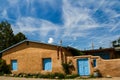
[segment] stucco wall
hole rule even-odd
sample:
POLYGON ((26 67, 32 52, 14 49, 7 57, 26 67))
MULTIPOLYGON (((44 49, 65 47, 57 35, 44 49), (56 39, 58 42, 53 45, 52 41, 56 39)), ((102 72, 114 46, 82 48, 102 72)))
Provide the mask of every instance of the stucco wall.
MULTIPOLYGON (((92 61, 93 59, 91 58, 94 58, 90 55, 86 55, 82 56, 77 56, 71 57, 67 57, 67 63, 69 64, 71 61, 74 69, 70 69, 70 72, 73 74, 78 74, 78 70, 77 59, 85 58, 89 58, 88 59, 89 66, 90 74, 93 74, 94 69, 93 71, 92 61)), ((97 58, 99 57, 94 57, 97 58)))
POLYGON ((109 75, 113 77, 120 77, 120 59, 112 59, 106 60, 102 59, 98 56, 85 55, 83 56, 77 56, 71 57, 67 57, 67 63, 69 63, 71 61, 73 65, 74 69, 71 68, 70 70, 72 74, 78 74, 77 61, 77 59, 86 58, 88 58, 89 62, 88 60, 89 63, 90 73, 90 75, 93 75, 95 70, 97 70, 95 69, 99 70, 100 74, 104 77, 107 77, 105 76, 109 75), (93 66, 93 59, 96 59, 96 67, 93 66))
MULTIPOLYGON (((59 60, 58 58, 57 51, 58 47, 56 46, 52 46, 44 44, 40 44, 31 42, 30 41, 28 46, 26 42, 23 43, 9 50, 4 52, 2 57, 5 61, 6 59, 7 64, 11 64, 11 60, 12 60, 16 59, 18 62, 18 70, 16 71, 11 71, 14 73, 46 73, 49 71, 44 71, 43 68, 42 63, 43 65, 42 60, 44 58, 51 58, 52 60, 52 71, 51 71, 52 73, 56 72, 63 73, 63 70, 61 64, 61 54, 59 51, 59 60)), ((65 49, 63 49, 63 55, 72 55, 65 49)), ((64 59, 65 61, 65 58, 64 59)))
POLYGON ((101 74, 103 75, 101 76, 107 76, 108 75, 118 77, 120 77, 120 59, 116 59, 106 60, 100 59, 99 61, 98 59, 97 66, 98 70, 99 69, 101 74))

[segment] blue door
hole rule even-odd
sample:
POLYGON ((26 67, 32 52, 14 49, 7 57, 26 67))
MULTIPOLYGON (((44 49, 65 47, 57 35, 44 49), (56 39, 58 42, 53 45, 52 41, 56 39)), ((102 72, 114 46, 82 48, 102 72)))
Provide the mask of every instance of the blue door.
POLYGON ((12 70, 17 70, 18 66, 17 65, 17 60, 12 60, 11 62, 12 66, 12 70))
POLYGON ((86 76, 90 75, 89 65, 88 60, 87 58, 83 59, 78 59, 77 62, 78 70, 78 74, 81 76, 86 76))
POLYGON ((43 68, 45 71, 49 71, 52 70, 52 65, 51 58, 45 58, 47 59, 43 59, 43 68))

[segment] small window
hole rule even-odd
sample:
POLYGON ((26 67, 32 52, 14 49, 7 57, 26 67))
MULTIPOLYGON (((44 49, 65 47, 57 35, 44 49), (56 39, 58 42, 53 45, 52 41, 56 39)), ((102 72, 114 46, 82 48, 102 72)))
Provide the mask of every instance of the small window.
POLYGON ((11 60, 12 70, 17 70, 18 67, 17 60, 11 60))
POLYGON ((93 67, 96 67, 96 59, 93 59, 93 67))
POLYGON ((51 58, 44 58, 43 61, 43 70, 47 71, 51 71, 52 69, 52 63, 51 58))

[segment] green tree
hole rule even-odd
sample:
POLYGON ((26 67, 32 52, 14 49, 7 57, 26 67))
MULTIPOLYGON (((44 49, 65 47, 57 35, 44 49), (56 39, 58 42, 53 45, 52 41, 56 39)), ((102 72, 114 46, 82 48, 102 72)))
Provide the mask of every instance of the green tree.
POLYGON ((70 47, 68 47, 70 52, 74 55, 72 56, 77 56, 84 55, 84 53, 77 49, 70 47))
POLYGON ((118 40, 118 44, 120 47, 120 37, 118 40))
POLYGON ((14 35, 13 31, 10 24, 6 21, 2 21, 0 24, 0 51, 9 47, 12 46, 12 45, 17 43, 25 39, 26 39, 25 35, 21 33, 19 33, 16 35, 14 35), (16 38, 16 36, 17 36, 17 37, 16 38), (19 38, 19 39, 18 40, 18 38, 19 38))
POLYGON ((14 36, 15 42, 16 43, 17 43, 23 40, 27 39, 23 33, 20 32, 18 33, 14 36))
POLYGON ((11 71, 10 65, 7 65, 5 60, 1 59, 0 60, 0 75, 3 74, 7 74, 11 73, 10 69, 11 71))
POLYGON ((120 45, 120 37, 119 39, 112 41, 113 48, 114 47, 119 47, 120 45))
POLYGON ((11 28, 11 26, 6 20, 5 22, 1 22, 0 25, 0 50, 2 50, 12 45, 13 45, 14 36, 13 32, 11 28))
POLYGON ((112 46, 115 47, 117 42, 116 40, 114 41, 112 41, 112 46))

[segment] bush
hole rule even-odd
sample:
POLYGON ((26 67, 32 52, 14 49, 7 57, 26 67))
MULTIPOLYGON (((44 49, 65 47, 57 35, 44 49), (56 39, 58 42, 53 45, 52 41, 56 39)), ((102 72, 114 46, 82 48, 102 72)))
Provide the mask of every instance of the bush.
POLYGON ((0 74, 10 74, 11 73, 10 66, 11 65, 7 65, 5 60, 1 59, 0 60, 0 74))
POLYGON ((61 73, 56 73, 52 74, 48 73, 50 74, 39 74, 38 77, 41 78, 49 78, 53 79, 58 78, 60 79, 65 78, 65 75, 61 73))
POLYGON ((55 73, 54 76, 54 78, 58 77, 60 79, 65 78, 65 75, 61 73, 55 73))
POLYGON ((61 73, 53 73, 55 74, 50 73, 46 74, 31 74, 19 73, 20 74, 15 75, 17 74, 14 74, 14 77, 20 77, 33 78, 43 78, 56 79, 61 79, 65 78, 65 75, 61 73))
POLYGON ((73 74, 71 75, 66 75, 65 79, 66 78, 67 79, 71 79, 75 78, 79 76, 78 74, 73 74))
POLYGON ((66 74, 70 74, 69 68, 69 64, 65 63, 62 63, 63 69, 66 74))

